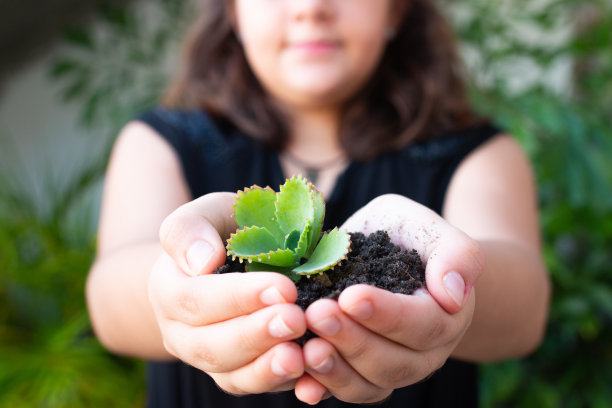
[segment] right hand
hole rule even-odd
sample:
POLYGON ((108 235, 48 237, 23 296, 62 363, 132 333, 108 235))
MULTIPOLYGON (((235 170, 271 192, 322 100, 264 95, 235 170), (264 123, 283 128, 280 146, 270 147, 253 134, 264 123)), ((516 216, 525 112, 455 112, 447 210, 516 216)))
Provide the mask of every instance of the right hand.
POLYGON ((301 348, 291 340, 302 337, 306 329, 304 313, 294 303, 298 294, 291 279, 277 273, 267 272, 212 274, 216 267, 224 264, 226 252, 222 242, 237 228, 231 216, 235 195, 230 193, 211 193, 184 205, 167 217, 160 230, 160 238, 164 252, 156 262, 149 279, 149 295, 162 335, 165 348, 175 357, 209 374, 224 391, 238 395, 280 391, 294 389, 295 381, 305 373, 301 348))

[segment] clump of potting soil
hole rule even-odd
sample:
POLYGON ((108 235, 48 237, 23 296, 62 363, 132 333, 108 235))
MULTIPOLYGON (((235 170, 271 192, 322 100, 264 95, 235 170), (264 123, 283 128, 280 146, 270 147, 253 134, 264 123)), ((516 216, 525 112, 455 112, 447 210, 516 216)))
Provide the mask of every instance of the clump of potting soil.
MULTIPOLYGON (((304 277, 297 282, 298 296, 296 303, 304 310, 313 302, 322 298, 329 298, 336 299, 345 288, 357 284, 368 284, 397 293, 410 294, 420 288, 425 288, 425 269, 418 253, 414 250, 404 250, 390 242, 388 234, 384 231, 379 231, 366 237, 361 233, 350 233, 351 243, 351 248, 346 259, 333 269, 325 273, 326 278, 321 278, 317 275, 309 278, 304 277)), ((226 264, 218 268, 214 273, 245 272, 245 264, 234 261, 228 256, 226 264)))

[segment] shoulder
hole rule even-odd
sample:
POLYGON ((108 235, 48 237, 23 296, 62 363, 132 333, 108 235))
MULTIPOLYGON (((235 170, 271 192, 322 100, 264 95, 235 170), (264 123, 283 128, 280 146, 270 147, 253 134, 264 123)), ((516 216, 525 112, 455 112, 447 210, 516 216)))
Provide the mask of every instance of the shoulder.
POLYGON ((408 145, 403 151, 402 154, 414 161, 425 162, 451 163, 460 161, 484 143, 499 134, 500 130, 496 127, 488 123, 484 123, 462 130, 443 133, 421 142, 408 145))
POLYGON ((157 107, 138 116, 135 120, 148 126, 169 143, 183 160, 202 160, 210 164, 215 165, 227 160, 238 151, 252 148, 253 142, 232 125, 218 121, 203 110, 194 109, 190 110, 172 109, 157 107))
POLYGON ((117 138, 113 147, 110 158, 108 171, 112 173, 118 172, 119 174, 123 174, 127 171, 132 173, 138 169, 146 169, 151 170, 157 168, 162 171, 179 167, 179 158, 174 148, 154 129, 145 123, 134 120, 124 126, 117 138))
POLYGON ((458 167, 450 183, 443 211, 445 217, 468 233, 473 232, 478 237, 494 238, 496 233, 505 233, 504 239, 512 240, 520 245, 528 243, 534 247, 539 245, 537 197, 534 173, 528 157, 517 141, 510 135, 501 133, 484 143, 465 158, 458 167))
POLYGON ((166 108, 161 106, 157 106, 137 116, 136 120, 143 122, 163 133, 167 131, 181 132, 187 134, 193 134, 200 133, 207 130, 214 133, 220 133, 221 131, 210 116, 205 111, 197 109, 178 109, 166 108))
POLYGON ((173 144, 178 143, 193 143, 206 140, 211 141, 220 141, 223 137, 223 131, 207 113, 201 110, 192 110, 170 109, 162 107, 157 107, 143 113, 135 118, 136 121, 146 124, 164 138, 173 144))
POLYGON ((125 178, 127 174, 138 176, 143 179, 152 176, 159 176, 159 174, 173 174, 180 176, 183 158, 176 139, 169 138, 166 132, 158 126, 154 126, 151 120, 142 120, 143 117, 153 118, 157 113, 157 108, 133 119, 122 128, 115 141, 109 160, 107 171, 107 177, 111 180, 125 178))
POLYGON ((533 174, 530 162, 524 150, 512 136, 506 133, 499 133, 471 152, 463 161, 458 168, 455 177, 460 177, 474 178, 479 181, 501 179, 508 181, 516 179, 529 179, 533 178, 533 174))

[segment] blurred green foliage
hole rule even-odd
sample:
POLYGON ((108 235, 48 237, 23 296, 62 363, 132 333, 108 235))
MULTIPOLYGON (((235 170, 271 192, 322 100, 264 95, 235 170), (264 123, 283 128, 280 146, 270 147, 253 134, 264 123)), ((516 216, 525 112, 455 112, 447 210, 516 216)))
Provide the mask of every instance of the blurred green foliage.
MULTIPOLYGON (((63 51, 52 63, 49 76, 63 87, 62 101, 79 106, 81 124, 108 135, 108 148, 103 156, 87 165, 65 182, 55 181, 53 169, 40 177, 45 190, 40 194, 33 192, 31 178, 4 162, 0 166, 0 407, 140 407, 144 405, 144 365, 140 362, 113 356, 101 347, 91 330, 84 297, 85 279, 94 257, 95 243, 95 224, 99 188, 111 143, 121 126, 143 109, 153 105, 163 90, 172 61, 170 55, 183 31, 179 28, 188 10, 187 1, 157 0, 153 3, 100 8, 98 21, 94 26, 66 28, 63 51)), ((9 157, 11 147, 3 137, 2 156, 9 157)))
MULTIPOLYGON (((547 335, 542 346, 531 357, 481 367, 482 407, 608 407, 612 399, 612 173, 612 5, 606 0, 541 0, 537 1, 439 0, 460 34, 462 48, 474 80, 471 89, 474 105, 520 141, 532 159, 538 180, 545 258, 553 281, 553 297, 547 335)), ((110 355, 97 343, 90 328, 83 293, 85 277, 93 258, 95 235, 92 225, 95 186, 99 183, 107 156, 88 166, 62 189, 48 187, 45 212, 27 190, 28 183, 4 168, 0 174, 0 398, 0 407, 142 406, 144 399, 143 364, 110 355)), ((118 129, 138 112, 154 103, 166 83, 178 42, 192 10, 188 0, 157 0, 132 7, 101 9, 99 23, 94 27, 68 29, 65 37, 66 51, 54 61, 49 73, 63 85, 65 102, 80 105, 82 125, 107 129, 109 144, 118 129)))
POLYGON ((459 32, 474 79, 472 94, 476 107, 494 120, 521 142, 531 157, 538 181, 545 259, 553 282, 553 296, 547 334, 541 347, 527 359, 483 366, 481 372, 482 407, 609 407, 612 402, 612 6, 608 0, 567 0, 517 1, 467 0, 458 7, 445 2, 459 32))
POLYGON ((99 178, 99 165, 92 172, 84 171, 59 195, 49 194, 52 199, 47 217, 42 215, 39 206, 27 192, 17 186, 23 181, 15 174, 4 173, 0 185, 0 297, 2 304, 0 311, 0 407, 29 407, 138 406, 143 404, 142 388, 143 382, 140 364, 111 356, 102 349, 91 332, 85 307, 83 292, 85 277, 92 260, 94 244, 93 233, 89 219, 91 201, 84 198, 92 187, 93 173, 99 178))

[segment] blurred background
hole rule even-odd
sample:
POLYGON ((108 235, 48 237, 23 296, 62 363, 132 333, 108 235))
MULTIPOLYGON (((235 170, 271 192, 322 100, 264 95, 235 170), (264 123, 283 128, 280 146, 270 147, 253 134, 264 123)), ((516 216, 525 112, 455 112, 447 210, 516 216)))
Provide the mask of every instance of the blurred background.
MULTIPOLYGON (((83 292, 86 275, 92 261, 102 179, 110 146, 119 129, 136 114, 154 105, 178 59, 180 41, 195 11, 191 0, 24 0, 0 2, 0 292, 0 407, 138 407, 144 404, 144 367, 141 362, 112 356, 102 349, 90 330, 83 292)), ((545 256, 555 290, 545 343, 530 358, 481 366, 481 407, 612 407, 612 3, 608 0, 437 0, 456 28, 471 79, 470 90, 475 106, 518 139, 532 159, 538 180, 545 256)))

